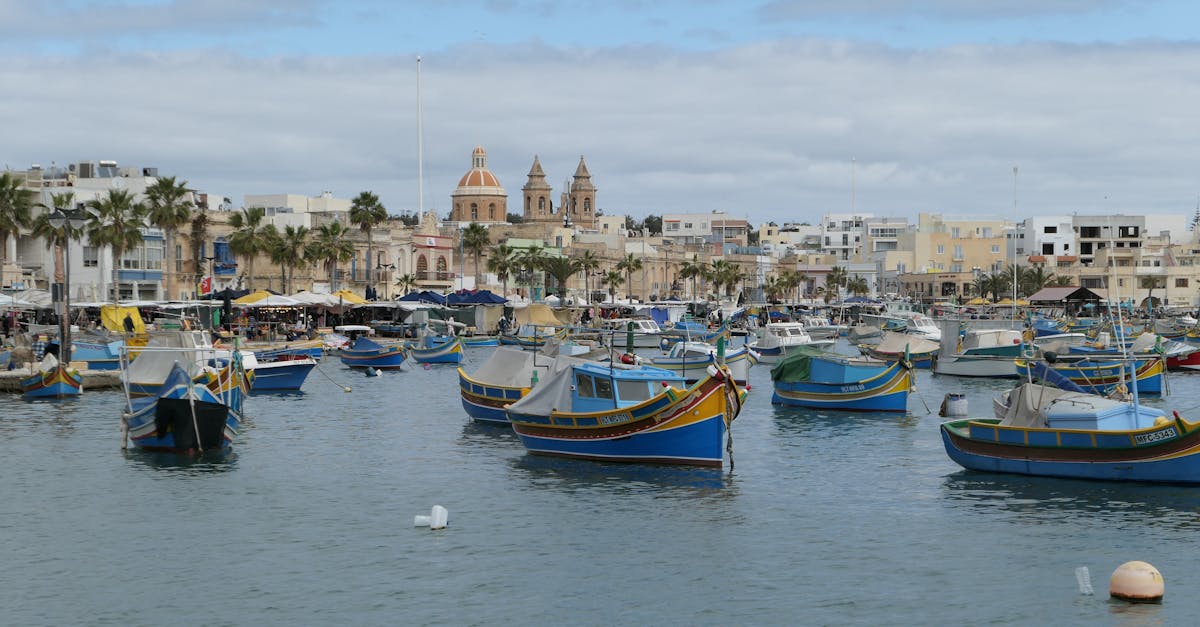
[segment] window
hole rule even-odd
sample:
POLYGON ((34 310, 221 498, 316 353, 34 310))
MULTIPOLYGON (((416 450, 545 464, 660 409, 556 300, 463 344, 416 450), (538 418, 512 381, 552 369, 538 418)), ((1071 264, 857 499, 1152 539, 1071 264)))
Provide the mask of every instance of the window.
POLYGON ((991 247, 991 253, 994 254, 999 254, 1000 250, 1000 246, 997 244, 993 244, 991 247))
POLYGON ((538 209, 539 213, 545 213, 546 208, 545 207, 545 197, 538 197, 538 209))
POLYGON ((422 275, 428 271, 428 260, 424 254, 418 256, 416 264, 416 270, 418 274, 418 278, 424 278, 422 275))
POLYGON ((678 231, 680 228, 680 224, 677 222, 670 222, 665 225, 665 230, 670 231, 678 231))
POLYGON ((582 373, 576 372, 576 388, 579 398, 594 398, 595 396, 592 377, 582 373))
POLYGON ((960 227, 951 227, 951 237, 954 239, 959 239, 961 236, 960 231, 960 227))
POLYGON ((177 244, 175 247, 175 272, 180 273, 183 271, 183 256, 182 245, 177 244))
POLYGON ((960 245, 954 245, 953 251, 953 255, 954 259, 963 259, 963 247, 960 245))
POLYGON ((496 207, 494 203, 489 203, 489 220, 495 221, 495 217, 496 207))
POLYGON ((590 213, 591 209, 591 203, 590 198, 585 198, 583 203, 584 207, 584 213, 590 213))
POLYGON ((478 221, 478 205, 475 203, 471 203, 470 208, 470 221, 478 221))
POLYGON ((1042 254, 1047 255, 1054 255, 1054 243, 1042 243, 1042 254))
POLYGON ((941 255, 945 253, 945 246, 942 244, 937 244, 936 254, 941 255))
POLYGON ((1188 287, 1188 278, 1175 278, 1175 287, 1180 288, 1184 288, 1188 287))
POLYGON ((1056 234, 1058 231, 1057 226, 1045 226, 1043 232, 1046 234, 1056 234))
POLYGON ((98 267, 98 263, 99 251, 97 247, 93 246, 83 246, 83 267, 98 267))
POLYGON ((618 380, 617 384, 620 399, 624 401, 643 401, 650 398, 648 382, 639 380, 618 380))
POLYGON ((594 379, 595 385, 595 394, 596 398, 605 399, 613 399, 612 379, 604 377, 598 377, 594 379))

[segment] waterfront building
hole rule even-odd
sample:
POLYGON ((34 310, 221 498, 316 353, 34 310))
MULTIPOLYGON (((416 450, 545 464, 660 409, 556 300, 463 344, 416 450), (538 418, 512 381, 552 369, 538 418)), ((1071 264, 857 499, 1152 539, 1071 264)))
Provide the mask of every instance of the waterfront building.
POLYGON ((501 223, 506 221, 507 213, 507 194, 499 180, 490 170, 487 164, 487 154, 482 146, 476 146, 472 154, 471 167, 461 178, 456 188, 451 194, 451 207, 450 221, 462 223, 501 223))

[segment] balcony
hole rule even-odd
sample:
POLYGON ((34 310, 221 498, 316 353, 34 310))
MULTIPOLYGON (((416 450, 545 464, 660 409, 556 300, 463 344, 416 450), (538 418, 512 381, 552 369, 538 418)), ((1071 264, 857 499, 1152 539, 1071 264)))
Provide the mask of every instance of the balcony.
POLYGON ((424 272, 416 272, 414 274, 418 283, 425 282, 451 283, 458 277, 457 273, 451 272, 443 272, 428 271, 424 272))

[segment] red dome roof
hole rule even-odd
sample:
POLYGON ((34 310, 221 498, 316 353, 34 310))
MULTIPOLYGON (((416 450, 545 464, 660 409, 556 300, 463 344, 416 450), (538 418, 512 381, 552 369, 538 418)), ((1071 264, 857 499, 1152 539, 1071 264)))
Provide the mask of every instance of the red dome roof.
POLYGON ((461 178, 458 184, 459 187, 502 187, 497 179, 488 169, 472 169, 461 178))

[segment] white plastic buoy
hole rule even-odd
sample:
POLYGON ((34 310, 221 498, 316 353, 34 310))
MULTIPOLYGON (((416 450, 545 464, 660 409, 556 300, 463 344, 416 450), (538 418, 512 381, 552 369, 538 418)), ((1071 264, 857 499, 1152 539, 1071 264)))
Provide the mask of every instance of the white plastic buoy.
POLYGON ((1119 566, 1113 573, 1110 579, 1110 596, 1116 598, 1132 602, 1145 603, 1160 603, 1164 595, 1164 582, 1163 578, 1157 569, 1148 563, 1141 561, 1129 561, 1119 566))
POLYGON ((964 394, 956 393, 948 393, 944 398, 939 415, 945 417, 960 417, 968 415, 968 403, 964 394))
POLYGON ((442 506, 438 505, 434 505, 431 510, 430 515, 426 516, 422 515, 418 515, 414 516, 414 526, 423 527, 427 526, 432 529, 436 530, 445 528, 448 523, 448 510, 442 506))
POLYGON ((380 376, 381 374, 381 370, 377 368, 373 368, 368 370, 368 376, 380 376))

